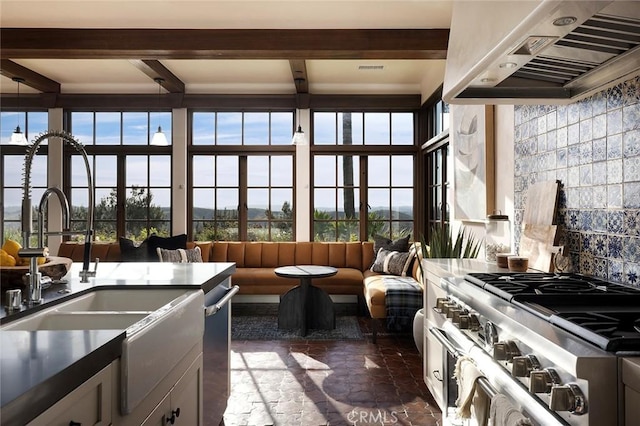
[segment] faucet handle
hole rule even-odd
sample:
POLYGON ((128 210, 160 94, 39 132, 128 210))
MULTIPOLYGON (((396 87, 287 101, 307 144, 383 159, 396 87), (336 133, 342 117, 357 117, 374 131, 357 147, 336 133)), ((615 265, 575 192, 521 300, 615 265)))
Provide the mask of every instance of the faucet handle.
POLYGON ((96 258, 94 264, 94 270, 92 271, 88 269, 86 270, 81 270, 79 274, 82 283, 87 283, 89 277, 95 277, 96 275, 97 269, 99 262, 99 258, 96 258))

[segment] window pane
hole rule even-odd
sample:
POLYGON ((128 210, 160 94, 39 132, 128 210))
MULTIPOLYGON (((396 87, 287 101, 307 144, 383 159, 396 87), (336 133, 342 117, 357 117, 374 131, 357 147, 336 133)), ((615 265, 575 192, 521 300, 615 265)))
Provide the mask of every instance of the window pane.
POLYGON ((24 157, 23 155, 4 155, 4 166, 3 187, 10 186, 15 186, 20 187, 23 185, 24 157))
POLYGON ((352 188, 343 188, 337 190, 338 200, 338 210, 341 212, 339 216, 341 218, 345 218, 350 219, 359 218, 359 190, 352 188), (345 201, 349 198, 349 202, 345 201))
POLYGON ((271 145, 290 145, 293 133, 293 113, 271 113, 271 145))
POLYGON ((237 156, 217 156, 217 162, 218 166, 216 172, 217 187, 225 186, 223 187, 237 187, 239 184, 239 160, 237 156))
POLYGON ((392 178, 392 186, 398 186, 413 187, 413 157, 409 156, 391 156, 392 178))
POLYGON ((163 133, 164 133, 170 146, 172 143, 172 131, 171 120, 172 116, 170 112, 158 112, 149 114, 150 126, 148 134, 148 140, 151 141, 154 135, 157 131, 159 125, 163 133))
POLYGON ((123 144, 128 145, 146 145, 148 141, 147 136, 149 132, 148 119, 147 113, 131 113, 125 112, 122 117, 123 125, 123 144))
POLYGON ((242 113, 217 113, 217 122, 216 143, 219 145, 242 145, 242 113))
POLYGON ((247 178, 249 186, 269 186, 269 157, 265 156, 249 156, 247 162, 248 166, 248 174, 247 178))
POLYGON ((391 201, 393 210, 392 219, 406 219, 407 217, 412 218, 413 216, 413 189, 391 189, 391 201))
POLYGON ((338 185, 345 186, 358 186, 360 173, 359 172, 359 157, 355 156, 346 155, 344 156, 338 156, 338 185))
POLYGON ((413 128, 413 113, 392 113, 391 117, 392 123, 392 145, 414 145, 413 128))
POLYGON ((73 112, 71 115, 71 122, 72 126, 71 133, 85 145, 89 145, 94 144, 94 120, 93 118, 94 114, 90 112, 73 112))
POLYGON ((257 218, 264 219, 264 211, 269 208, 269 193, 268 189, 248 189, 247 194, 247 201, 249 210, 248 215, 249 221, 257 218))
POLYGON ((221 218, 228 218, 231 211, 234 217, 237 217, 237 211, 239 203, 238 193, 238 189, 218 189, 216 192, 216 217, 221 218))
MULTIPOLYGON (((47 132, 49 128, 48 121, 48 112, 27 112, 27 128, 22 130, 26 131, 26 136, 29 142, 32 142, 39 134, 47 132)), ((46 140, 43 144, 47 144, 46 140)))
MULTIPOLYGON (((93 172, 93 179, 96 187, 103 186, 108 186, 113 187, 117 186, 117 156, 100 156, 98 161, 95 162, 95 172, 93 172)), ((81 156, 74 156, 72 160, 73 164, 72 169, 74 171, 73 178, 73 186, 86 186, 86 168, 83 160, 81 156)), ((93 157, 90 157, 90 165, 93 165, 93 157)))
POLYGON ((271 186, 293 186, 293 156, 271 156, 271 186))
POLYGON ((349 145, 363 145, 363 113, 348 113, 338 113, 338 144, 349 145), (351 131, 351 138, 344 138, 349 133, 345 131, 350 125, 351 131))
POLYGON ((215 190, 211 188, 212 189, 193 189, 193 219, 212 219, 215 206, 215 190))
POLYGON ((169 219, 171 215, 169 215, 171 204, 171 190, 167 188, 151 188, 149 192, 151 197, 150 201, 151 203, 150 216, 150 220, 159 219, 169 219))
POLYGON ((369 186, 389 186, 391 182, 390 181, 390 161, 389 156, 369 156, 368 169, 369 170, 368 177, 368 182, 369 186))
POLYGON ((292 219, 291 212, 293 195, 292 189, 273 189, 271 192, 271 204, 270 208, 273 215, 275 219, 292 219))
POLYGON ((313 116, 313 143, 317 145, 336 145, 336 113, 326 113, 316 112, 313 116))
POLYGON ((120 145, 120 134, 121 128, 120 117, 120 113, 114 112, 100 112, 95 114, 96 139, 95 142, 98 145, 120 145))
POLYGON ((147 156, 127 156, 126 161, 126 187, 137 186, 147 186, 148 182, 147 178, 148 172, 147 156))
POLYGON ((215 184, 214 171, 215 173, 215 167, 214 165, 215 157, 211 156, 193 156, 193 186, 214 186, 215 184))
MULTIPOLYGON (((31 186, 46 187, 47 185, 47 156, 43 155, 36 155, 33 159, 31 169, 31 186)), ((22 159, 20 162, 21 166, 24 162, 22 159)), ((22 171, 20 175, 22 177, 22 171)))
POLYGON ((171 157, 165 155, 163 156, 158 155, 149 157, 150 179, 150 185, 155 186, 162 186, 169 187, 171 184, 171 157))
POLYGON ((365 145, 390 145, 390 117, 389 113, 365 113, 365 145))
POLYGON ((245 113, 244 118, 244 145, 269 145, 269 113, 245 113))
POLYGON ((316 187, 321 186, 336 186, 336 181, 335 171, 336 169, 336 156, 314 156, 314 184, 316 187))
POLYGON ((194 112, 193 115, 192 140, 192 145, 215 145, 215 113, 210 113, 194 112))
POLYGON ((389 201, 390 193, 388 189, 369 189, 368 196, 368 200, 370 208, 370 211, 375 212, 381 217, 386 219, 390 219, 390 210, 389 201))
POLYGON ((314 206, 315 210, 320 211, 329 212, 332 218, 335 218, 336 204, 336 190, 332 188, 328 189, 315 189, 314 194, 314 206))
MULTIPOLYGON (((95 220, 116 220, 116 195, 115 188, 106 188, 104 189, 97 189, 95 192, 96 207, 94 212, 95 220)), ((86 200, 87 192, 80 190, 74 190, 72 198, 75 200, 80 197, 86 200), (74 195, 78 193, 78 196, 74 195)))

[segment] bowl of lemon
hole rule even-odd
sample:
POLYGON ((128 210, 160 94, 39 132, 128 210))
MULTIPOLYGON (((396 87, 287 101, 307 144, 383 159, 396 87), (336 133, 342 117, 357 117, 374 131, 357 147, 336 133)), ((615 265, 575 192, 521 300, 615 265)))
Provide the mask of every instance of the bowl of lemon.
MULTIPOLYGON (((19 257, 19 250, 23 248, 19 242, 11 239, 6 239, 0 250, 0 281, 3 289, 18 288, 26 285, 25 274, 29 271, 30 259, 19 257)), ((58 280, 66 274, 72 264, 72 260, 68 258, 51 256, 37 258, 38 267, 43 276, 49 276, 53 280, 58 280)))

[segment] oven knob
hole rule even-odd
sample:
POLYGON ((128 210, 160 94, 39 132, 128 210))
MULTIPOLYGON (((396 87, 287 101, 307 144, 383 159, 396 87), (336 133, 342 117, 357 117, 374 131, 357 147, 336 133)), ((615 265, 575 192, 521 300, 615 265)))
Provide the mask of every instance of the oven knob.
POLYGON ((453 323, 455 324, 459 324, 459 317, 462 312, 462 310, 458 308, 453 308, 448 310, 447 318, 451 318, 453 323))
POLYGON ((587 412, 587 404, 585 396, 576 384, 567 384, 565 385, 554 385, 551 390, 549 402, 549 408, 554 411, 568 411, 579 416, 587 412))
POLYGON ((486 344, 491 345, 495 345, 498 341, 498 331, 494 324, 490 321, 485 322, 484 331, 484 336, 486 344))
POLYGON ((447 298, 437 298, 436 301, 436 305, 435 310, 440 313, 442 313, 445 303, 449 302, 447 298))
POLYGON ((467 314, 463 313, 458 316, 458 325, 460 329, 465 330, 470 328, 470 316, 467 314))
POLYGON ((494 343, 493 348, 493 357, 495 360, 506 361, 510 361, 516 356, 522 355, 521 354, 515 343, 512 341, 506 341, 494 343))
POLYGON ((550 368, 547 368, 542 370, 537 370, 531 371, 529 376, 530 378, 529 388, 530 392, 535 393, 550 393, 553 385, 557 385, 560 384, 560 377, 554 369, 550 368))
POLYGON ((513 363, 512 368, 512 376, 517 377, 528 377, 531 372, 540 368, 540 364, 537 359, 534 355, 525 355, 523 356, 514 356, 512 360, 513 363))
POLYGON ((469 329, 474 332, 479 331, 480 327, 480 322, 477 315, 475 314, 469 314, 469 329))

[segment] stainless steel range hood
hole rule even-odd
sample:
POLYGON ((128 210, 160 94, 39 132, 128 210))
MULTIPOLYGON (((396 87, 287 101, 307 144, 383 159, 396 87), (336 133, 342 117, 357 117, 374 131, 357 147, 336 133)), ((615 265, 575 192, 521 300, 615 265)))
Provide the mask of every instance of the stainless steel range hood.
POLYGON ((640 1, 562 1, 558 0, 456 1, 453 5, 448 54, 442 99, 451 104, 564 104, 577 101, 634 76, 640 74, 640 1))

